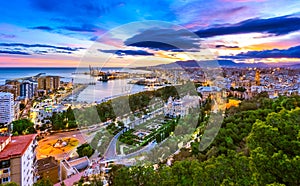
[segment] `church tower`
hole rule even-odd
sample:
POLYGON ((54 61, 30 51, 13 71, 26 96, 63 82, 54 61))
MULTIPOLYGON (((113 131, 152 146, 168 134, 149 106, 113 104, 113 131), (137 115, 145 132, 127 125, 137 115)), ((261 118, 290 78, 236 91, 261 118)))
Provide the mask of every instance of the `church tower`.
POLYGON ((255 79, 256 85, 259 86, 260 86, 260 74, 259 70, 256 70, 255 79))

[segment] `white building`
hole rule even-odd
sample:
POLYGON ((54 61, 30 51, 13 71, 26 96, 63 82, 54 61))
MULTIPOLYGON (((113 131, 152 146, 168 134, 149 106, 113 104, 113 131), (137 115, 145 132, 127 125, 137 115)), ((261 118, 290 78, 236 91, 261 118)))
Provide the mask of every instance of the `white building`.
POLYGON ((164 107, 164 115, 169 117, 173 117, 174 118, 178 116, 182 116, 184 115, 183 106, 181 100, 173 100, 172 96, 171 98, 170 96, 167 102, 164 107))
POLYGON ((172 97, 169 98, 167 102, 164 106, 164 115, 166 116, 175 118, 179 116, 183 116, 187 115, 190 108, 195 108, 199 106, 199 102, 200 98, 199 96, 194 96, 186 95, 181 99, 177 99, 173 100, 172 97))
POLYGON ((85 169, 90 165, 90 161, 87 156, 85 156, 83 157, 69 161, 65 160, 65 159, 60 161, 60 180, 64 180, 72 176, 80 173, 79 170, 81 170, 85 169))
POLYGON ((197 88, 197 92, 201 93, 202 97, 203 100, 204 98, 204 100, 208 98, 211 95, 215 95, 220 94, 221 96, 221 88, 214 86, 201 86, 197 88))
POLYGON ((5 125, 10 124, 14 119, 14 111, 15 113, 14 106, 14 98, 13 94, 5 92, 0 92, 0 124, 5 125))

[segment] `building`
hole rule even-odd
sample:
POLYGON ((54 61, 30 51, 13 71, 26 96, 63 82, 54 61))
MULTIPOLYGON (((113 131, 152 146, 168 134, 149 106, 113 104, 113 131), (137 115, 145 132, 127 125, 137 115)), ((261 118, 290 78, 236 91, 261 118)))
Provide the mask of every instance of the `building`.
POLYGON ((201 86, 197 88, 197 92, 201 94, 202 95, 202 99, 204 100, 213 95, 215 95, 220 96, 221 94, 221 88, 214 86, 201 86))
POLYGON ((39 79, 38 77, 38 90, 45 90, 46 88, 46 79, 44 77, 40 77, 39 79))
POLYGON ((34 83, 29 81, 25 81, 21 83, 20 88, 20 98, 23 99, 32 99, 34 97, 35 89, 34 83))
POLYGON ((19 119, 20 107, 20 103, 22 102, 18 101, 14 101, 14 120, 18 120, 19 119))
POLYGON ((164 107, 164 115, 168 117, 176 118, 178 116, 182 116, 184 114, 183 111, 183 106, 181 100, 173 100, 170 96, 167 102, 164 107))
POLYGON ((260 81, 260 74, 259 70, 256 70, 255 77, 256 86, 260 86, 261 82, 260 81))
POLYGON ((14 107, 14 98, 13 94, 5 92, 0 92, 0 123, 1 127, 9 125, 14 119, 15 110, 14 107))
POLYGON ((59 182, 59 163, 54 157, 50 156, 51 157, 44 158, 37 161, 37 169, 38 179, 42 179, 43 178, 48 179, 54 184, 58 182, 59 182))
POLYGON ((0 92, 8 92, 14 95, 14 99, 15 98, 19 96, 19 94, 17 94, 16 86, 14 85, 1 85, 0 88, 0 92))
POLYGON ((196 96, 193 96, 187 95, 179 99, 177 99, 173 100, 170 96, 167 102, 164 106, 164 115, 167 117, 175 118, 179 116, 184 116, 188 114, 190 108, 194 108, 199 107, 199 103, 200 97, 196 96))
POLYGON ((60 179, 63 180, 64 180, 72 176, 80 173, 80 170, 82 170, 88 167, 90 163, 89 159, 85 156, 86 157, 83 157, 69 161, 65 160, 62 160, 60 163, 60 179))
POLYGON ((60 85, 60 77, 58 76, 45 76, 38 78, 38 88, 39 90, 43 90, 52 91, 58 89, 60 85))
POLYGON ((7 80, 6 83, 7 84, 2 86, 5 87, 9 87, 9 90, 3 91, 4 92, 9 92, 13 94, 14 94, 14 98, 18 98, 20 95, 20 85, 21 83, 17 80, 7 80))
POLYGON ((31 135, 15 136, 14 137, 8 136, 0 136, 0 184, 2 184, 10 182, 14 182, 21 186, 32 186, 35 181, 35 172, 36 172, 35 168, 36 156, 35 151, 37 144, 36 138, 36 134, 29 134, 31 135))

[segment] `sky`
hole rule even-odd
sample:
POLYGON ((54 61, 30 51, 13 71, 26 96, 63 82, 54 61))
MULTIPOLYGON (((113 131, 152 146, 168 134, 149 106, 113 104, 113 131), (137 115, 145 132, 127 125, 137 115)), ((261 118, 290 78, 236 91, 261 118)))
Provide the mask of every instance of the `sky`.
POLYGON ((262 62, 268 63, 285 62, 300 62, 300 1, 294 0, 174 0, 91 0, 53 0, 49 1, 39 0, 15 0, 0 2, 1 17, 0 22, 0 67, 73 67, 90 65, 100 67, 122 67, 149 66, 187 60, 231 60, 235 62, 257 63, 262 62))

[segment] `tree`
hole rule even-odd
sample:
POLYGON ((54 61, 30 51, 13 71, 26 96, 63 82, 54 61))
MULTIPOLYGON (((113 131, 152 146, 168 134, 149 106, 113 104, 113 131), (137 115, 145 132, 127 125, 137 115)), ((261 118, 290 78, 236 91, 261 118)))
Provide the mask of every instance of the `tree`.
POLYGON ((10 182, 5 184, 0 184, 0 186, 18 186, 18 184, 14 182, 10 182))
POLYGON ((53 186, 53 183, 48 179, 46 179, 42 178, 42 179, 37 181, 37 182, 32 185, 34 186, 53 186))
POLYGON ((86 144, 83 144, 78 147, 77 148, 77 152, 80 157, 84 157, 85 156, 89 157, 93 155, 94 151, 94 150, 89 144, 85 143, 86 144))
POLYGON ((122 121, 118 121, 117 124, 119 127, 124 128, 124 123, 122 121))
POLYGON ((66 112, 66 117, 67 117, 69 121, 75 121, 75 116, 71 107, 72 106, 68 107, 67 111, 66 112))
POLYGON ((13 128, 13 133, 14 135, 25 134, 23 135, 27 134, 31 134, 36 133, 36 131, 34 127, 34 122, 33 124, 30 120, 26 119, 19 119, 21 120, 17 120, 12 122, 13 128))
POLYGON ((65 128, 65 124, 64 119, 62 116, 62 114, 55 112, 54 112, 51 118, 51 119, 53 130, 60 130, 65 128))
POLYGON ((20 103, 20 110, 21 110, 25 109, 26 105, 24 103, 20 103))
POLYGON ((300 107, 290 111, 284 110, 278 113, 269 114, 265 121, 258 121, 253 125, 252 130, 247 139, 247 143, 250 149, 252 170, 256 179, 258 180, 259 185, 271 184, 276 182, 288 185, 299 185, 300 183, 298 177, 300 174, 300 144, 299 140, 300 126, 300 107))

